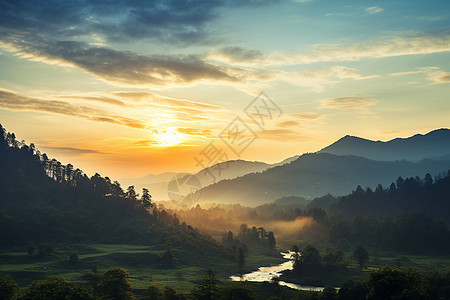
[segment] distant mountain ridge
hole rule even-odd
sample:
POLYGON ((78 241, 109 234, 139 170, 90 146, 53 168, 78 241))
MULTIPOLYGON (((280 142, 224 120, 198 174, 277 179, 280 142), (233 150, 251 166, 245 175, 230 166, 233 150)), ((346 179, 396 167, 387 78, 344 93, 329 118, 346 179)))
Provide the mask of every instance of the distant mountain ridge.
POLYGON ((319 153, 328 153, 338 155, 355 155, 375 160, 388 161, 402 160, 417 161, 428 158, 439 158, 446 159, 450 154, 450 129, 441 128, 430 132, 424 135, 419 134, 406 138, 397 138, 386 142, 378 141, 374 141, 358 137, 348 135, 317 152, 319 153))
MULTIPOLYGON (((243 176, 250 173, 262 172, 270 168, 289 163, 300 156, 296 155, 276 163, 270 164, 258 161, 232 160, 221 162, 205 168, 194 174, 201 183, 202 188, 222 180, 228 180, 243 176)), ((182 183, 190 173, 180 173, 166 172, 157 175, 149 174, 140 178, 128 178, 120 179, 120 181, 125 187, 133 184, 138 192, 144 187, 148 188, 153 196, 154 200, 168 200, 168 183, 175 178, 179 178, 182 183)), ((187 194, 191 191, 186 186, 186 191, 180 191, 180 194, 187 194)))
MULTIPOLYGON (((374 188, 379 182, 385 186, 396 180, 399 176, 408 177, 423 176, 427 173, 434 175, 450 170, 450 161, 424 160, 416 163, 404 160, 400 161, 377 161, 352 155, 341 156, 325 153, 311 153, 302 155, 296 160, 288 164, 268 169, 261 173, 250 174, 230 180, 223 180, 202 189, 198 202, 209 203, 225 203, 230 204, 239 203, 243 205, 255 206, 271 202, 282 197, 295 196, 301 196, 311 198, 322 196, 328 193, 338 196, 348 194, 359 185, 374 188)), ((191 198, 187 195, 186 200, 191 198)))

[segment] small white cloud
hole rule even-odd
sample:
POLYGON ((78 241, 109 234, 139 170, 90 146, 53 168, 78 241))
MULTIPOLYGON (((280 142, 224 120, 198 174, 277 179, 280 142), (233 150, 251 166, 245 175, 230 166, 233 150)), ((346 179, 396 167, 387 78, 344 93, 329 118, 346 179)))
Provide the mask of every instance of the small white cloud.
POLYGON ((364 10, 370 14, 374 14, 379 13, 383 11, 383 8, 378 7, 374 6, 375 7, 369 7, 365 9, 367 10, 364 10))

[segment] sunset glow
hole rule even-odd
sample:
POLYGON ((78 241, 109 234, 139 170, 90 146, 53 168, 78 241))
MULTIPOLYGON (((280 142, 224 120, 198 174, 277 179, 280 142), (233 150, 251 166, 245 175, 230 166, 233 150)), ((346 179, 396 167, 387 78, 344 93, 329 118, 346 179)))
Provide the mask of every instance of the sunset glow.
POLYGON ((346 134, 377 140, 386 140, 449 126, 450 100, 448 102, 450 65, 449 1, 379 1, 375 4, 358 1, 313 1, 260 1, 244 3, 217 1, 208 5, 197 1, 186 6, 175 2, 166 4, 122 2, 109 8, 99 3, 89 2, 82 6, 73 1, 55 4, 51 1, 40 4, 39 10, 26 1, 21 7, 11 2, 0 14, 0 119, 4 127, 15 131, 19 138, 33 142, 50 156, 75 164, 90 174, 94 169, 114 178, 141 176, 168 171, 198 171, 194 157, 213 141, 231 158, 276 162, 293 155, 317 151, 346 134), (258 138, 238 156, 218 137, 236 117, 241 118, 258 138), (276 103, 284 114, 267 121, 264 128, 253 122, 243 110, 263 91, 276 103))

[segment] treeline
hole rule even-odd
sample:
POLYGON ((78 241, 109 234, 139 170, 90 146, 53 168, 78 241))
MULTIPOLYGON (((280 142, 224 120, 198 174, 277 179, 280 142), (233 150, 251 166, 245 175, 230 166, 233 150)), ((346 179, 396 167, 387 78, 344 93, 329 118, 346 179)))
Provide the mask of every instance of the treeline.
POLYGON ((360 185, 349 195, 340 197, 336 203, 329 208, 329 212, 350 219, 359 214, 380 217, 386 214, 391 214, 407 212, 417 212, 424 213, 434 218, 441 219, 450 224, 450 203, 448 200, 450 197, 450 171, 439 175, 433 179, 430 174, 426 174, 424 178, 412 177, 404 179, 400 177, 387 188, 379 184, 374 191, 369 188, 363 189, 360 185))
POLYGON ((442 221, 435 221, 430 217, 423 214, 409 213, 397 215, 386 215, 381 219, 375 219, 370 216, 357 215, 350 221, 343 220, 332 224, 329 228, 329 237, 330 241, 336 244, 346 244, 346 242, 360 243, 377 248, 382 248, 396 251, 420 254, 447 254, 450 250, 450 232, 446 224, 442 221))
POLYGON ((276 239, 274 233, 271 231, 267 231, 262 227, 258 227, 254 226, 250 228, 247 224, 241 224, 239 233, 236 237, 232 231, 224 232, 222 236, 222 242, 226 245, 231 246, 235 248, 239 246, 249 244, 253 244, 265 246, 269 247, 270 249, 274 249, 276 244, 276 239))
POLYGON ((103 274, 96 274, 95 279, 87 285, 80 285, 57 276, 50 276, 43 280, 34 281, 28 286, 22 289, 10 278, 0 274, 0 298, 6 300, 51 299, 72 299, 83 300, 118 299, 131 300, 138 299, 153 300, 216 299, 220 300, 237 299, 243 300, 260 299, 292 299, 315 300, 385 300, 394 299, 403 300, 418 299, 423 300, 450 299, 450 272, 444 273, 426 273, 410 269, 401 269, 389 267, 384 267, 368 275, 367 280, 360 282, 349 280, 342 283, 339 290, 327 285, 322 292, 296 291, 281 287, 276 281, 250 285, 244 283, 222 282, 217 279, 213 271, 207 270, 205 275, 199 279, 190 293, 183 293, 168 286, 162 287, 151 285, 145 290, 135 293, 129 280, 129 275, 126 270, 118 268, 109 269, 103 274))
MULTIPOLYGON (((340 288, 337 290, 333 287, 327 286, 321 294, 308 298, 299 298, 302 299, 326 299, 345 300, 349 299, 360 300, 412 299, 419 299, 423 300, 432 299, 449 299, 450 295, 450 272, 424 272, 411 269, 396 268, 388 266, 384 266, 370 273, 365 281, 359 282, 346 279, 346 281, 339 283, 340 288)), ((351 277, 349 270, 350 268, 346 260, 342 251, 329 251, 322 257, 317 249, 309 245, 300 250, 295 244, 291 249, 294 262, 294 267, 292 271, 285 271, 279 280, 299 281, 304 284, 313 284, 310 277, 324 278, 330 273, 345 273, 342 277, 351 277)), ((354 248, 351 259, 355 261, 362 270, 369 258, 368 252, 362 246, 358 246, 354 248)))

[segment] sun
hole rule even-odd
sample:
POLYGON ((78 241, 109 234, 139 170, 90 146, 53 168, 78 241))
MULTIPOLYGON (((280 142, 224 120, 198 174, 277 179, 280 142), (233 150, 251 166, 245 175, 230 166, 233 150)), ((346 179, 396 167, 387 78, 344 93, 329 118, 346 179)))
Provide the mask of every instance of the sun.
POLYGON ((176 146, 180 144, 184 141, 184 135, 176 130, 176 128, 172 127, 159 131, 155 134, 156 142, 157 142, 159 147, 171 147, 176 146))

